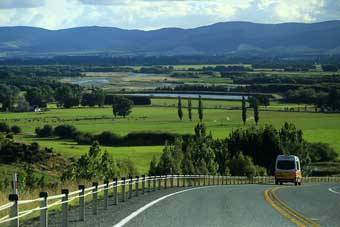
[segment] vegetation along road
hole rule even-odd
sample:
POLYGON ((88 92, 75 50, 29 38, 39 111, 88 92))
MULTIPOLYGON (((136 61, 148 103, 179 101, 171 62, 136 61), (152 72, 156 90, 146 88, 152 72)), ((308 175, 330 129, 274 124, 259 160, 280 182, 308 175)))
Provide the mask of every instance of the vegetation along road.
POLYGON ((109 210, 103 210, 99 213, 100 217, 93 218, 88 217, 85 223, 71 222, 70 226, 111 226, 151 226, 252 226, 256 227, 271 226, 310 226, 315 227, 322 226, 337 227, 340 222, 340 218, 338 214, 340 203, 340 188, 339 184, 308 184, 298 187, 289 185, 277 186, 266 184, 260 185, 228 185, 212 186, 197 188, 179 188, 171 189, 133 198, 130 202, 122 203, 118 206, 110 206, 109 210))

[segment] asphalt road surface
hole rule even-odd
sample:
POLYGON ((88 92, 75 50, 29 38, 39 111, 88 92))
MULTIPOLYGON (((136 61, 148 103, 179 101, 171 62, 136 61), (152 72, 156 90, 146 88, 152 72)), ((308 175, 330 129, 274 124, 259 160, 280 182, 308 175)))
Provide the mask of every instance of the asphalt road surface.
MULTIPOLYGON (((168 197, 158 202, 144 210, 130 219, 125 220, 124 226, 146 226, 150 227, 155 226, 255 226, 297 226, 294 223, 276 210, 265 199, 263 193, 265 189, 276 187, 273 185, 227 185, 196 189, 188 191, 168 197)), ((340 226, 340 194, 329 191, 329 187, 340 193, 340 186, 328 184, 321 185, 307 185, 300 187, 289 185, 281 187, 276 191, 276 195, 289 206, 304 216, 314 221, 318 226, 340 226)))
MULTIPOLYGON (((104 209, 102 204, 98 205, 98 215, 92 215, 91 205, 87 206, 85 222, 79 222, 78 210, 76 208, 69 211, 69 226, 90 227, 115 227, 126 226, 130 227, 143 226, 149 227, 176 226, 182 227, 191 226, 217 226, 240 227, 249 226, 254 227, 297 226, 301 227, 305 226, 317 227, 321 226, 340 227, 340 184, 308 184, 301 186, 286 185, 280 186, 260 184, 248 185, 223 185, 195 188, 177 188, 165 190, 159 190, 132 198, 125 202, 121 202, 117 205, 113 205, 110 199, 109 209, 104 209)), ((55 214, 51 214, 49 221, 49 226, 61 226, 60 211, 55 214)), ((37 222, 26 226, 38 226, 37 222)))

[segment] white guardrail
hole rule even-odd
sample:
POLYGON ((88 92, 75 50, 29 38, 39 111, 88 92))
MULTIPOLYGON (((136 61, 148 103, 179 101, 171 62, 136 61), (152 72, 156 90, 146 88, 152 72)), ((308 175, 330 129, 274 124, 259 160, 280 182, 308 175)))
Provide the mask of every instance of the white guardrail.
MULTIPOLYGON (((71 192, 67 189, 63 189, 59 195, 49 196, 47 192, 40 192, 39 198, 31 200, 19 200, 19 196, 16 194, 9 195, 9 203, 0 206, 0 212, 9 211, 9 215, 0 217, 0 226, 4 224, 8 224, 12 227, 18 227, 20 219, 34 212, 40 212, 40 227, 48 227, 48 209, 61 205, 62 227, 68 227, 68 215, 69 203, 74 200, 78 199, 79 213, 79 221, 85 221, 85 197, 93 195, 90 202, 92 205, 92 214, 96 215, 98 208, 98 193, 103 192, 104 209, 107 209, 109 204, 109 190, 112 190, 113 205, 118 205, 119 201, 124 202, 133 197, 138 195, 152 192, 158 190, 177 187, 191 187, 230 184, 247 184, 270 183, 274 183, 274 177, 262 176, 251 177, 239 176, 222 176, 200 175, 177 175, 155 176, 144 176, 132 178, 114 178, 112 182, 106 181, 101 186, 96 182, 92 183, 92 187, 87 188, 83 185, 79 185, 79 190, 71 192), (19 211, 19 205, 36 203, 40 201, 40 206, 30 209, 19 211), (118 189, 120 187, 120 193, 118 189)), ((340 182, 340 177, 304 177, 303 181, 308 183, 327 182, 340 182)))

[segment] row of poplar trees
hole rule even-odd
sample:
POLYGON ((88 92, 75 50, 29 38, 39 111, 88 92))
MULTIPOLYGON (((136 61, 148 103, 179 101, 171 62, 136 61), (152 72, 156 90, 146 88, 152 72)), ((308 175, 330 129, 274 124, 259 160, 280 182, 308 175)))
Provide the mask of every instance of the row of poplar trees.
MULTIPOLYGON (((257 126, 259 121, 259 116, 258 99, 255 97, 251 99, 250 102, 252 102, 251 105, 253 108, 254 118, 254 120, 256 124, 257 126)), ((244 96, 242 98, 242 120, 244 125, 246 124, 247 118, 247 113, 246 100, 244 96)))
MULTIPOLYGON (((198 117, 201 123, 203 120, 203 105, 202 101, 201 96, 199 96, 198 101, 198 105, 197 109, 198 113, 198 117)), ((183 116, 182 101, 181 97, 179 95, 178 100, 178 116, 180 120, 183 120, 183 116)), ((192 101, 190 97, 187 104, 188 116, 189 120, 191 121, 193 120, 192 109, 192 101)))
MULTIPOLYGON (((258 101, 256 97, 255 97, 250 100, 250 101, 254 111, 254 118, 256 125, 258 125, 259 119, 259 114, 258 101)), ((246 100, 244 96, 242 98, 242 120, 244 125, 246 124, 247 118, 247 113, 246 100)), ((197 108, 198 112, 198 116, 201 123, 203 120, 203 105, 202 100, 200 95, 198 101, 198 106, 197 108)), ((181 121, 183 120, 183 113, 182 100, 180 96, 178 98, 178 116, 181 121)), ((188 101, 187 105, 188 115, 189 120, 192 121, 193 118, 192 113, 192 101, 190 97, 187 101, 188 101)))

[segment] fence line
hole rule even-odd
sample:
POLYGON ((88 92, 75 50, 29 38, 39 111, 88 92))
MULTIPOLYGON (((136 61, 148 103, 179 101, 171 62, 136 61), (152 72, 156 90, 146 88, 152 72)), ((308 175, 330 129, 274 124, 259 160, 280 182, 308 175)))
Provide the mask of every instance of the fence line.
MULTIPOLYGON (((142 175, 142 177, 137 176, 134 178, 123 178, 120 180, 114 177, 113 181, 106 181, 100 185, 96 182, 93 182, 92 187, 85 188, 85 185, 79 185, 79 190, 71 192, 67 189, 63 189, 60 195, 48 196, 48 192, 40 192, 39 198, 30 200, 19 200, 19 196, 16 194, 9 195, 9 203, 0 206, 0 211, 9 210, 9 214, 0 218, 0 224, 9 223, 11 227, 18 227, 21 218, 40 210, 40 227, 48 227, 48 209, 62 205, 62 227, 68 227, 68 211, 69 203, 79 198, 79 221, 85 221, 85 197, 92 195, 92 213, 96 216, 98 207, 98 193, 103 192, 104 208, 107 209, 108 205, 109 190, 112 190, 112 197, 114 197, 114 205, 118 205, 119 199, 118 188, 121 187, 121 200, 123 203, 134 196, 138 196, 140 192, 143 194, 152 192, 158 190, 177 187, 196 187, 213 185, 236 184, 249 184, 270 183, 274 183, 274 177, 260 176, 251 177, 239 176, 223 176, 201 175, 176 175, 148 176, 142 175), (31 209, 19 211, 19 205, 30 204, 40 202, 40 206, 31 209), (54 203, 49 203, 52 199, 54 203), (170 180, 170 186, 167 185, 170 180)), ((303 181, 307 183, 323 183, 340 182, 340 177, 304 177, 303 181)))

